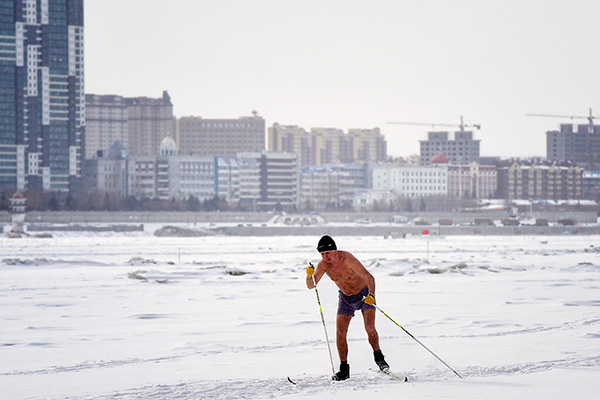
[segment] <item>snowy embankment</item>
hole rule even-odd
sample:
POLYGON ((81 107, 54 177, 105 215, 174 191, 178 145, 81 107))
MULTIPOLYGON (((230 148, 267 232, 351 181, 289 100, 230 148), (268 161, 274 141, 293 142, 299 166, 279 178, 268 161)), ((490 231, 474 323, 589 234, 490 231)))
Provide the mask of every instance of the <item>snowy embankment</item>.
MULTIPOLYGON (((406 384, 368 370, 375 366, 359 315, 351 324, 349 335, 351 379, 342 383, 330 381, 331 367, 315 294, 304 286, 305 266, 319 257, 314 248, 319 237, 228 237, 168 238, 116 235, 108 236, 63 236, 50 239, 0 239, 0 386, 3 399, 261 399, 269 398, 362 399, 366 397, 426 399, 452 398, 473 399, 537 398, 541 399, 594 398, 600 390, 600 366, 600 254, 596 236, 506 236, 391 239, 376 237, 335 237, 339 247, 355 254, 376 278, 378 306, 464 376, 462 381, 383 315, 376 317, 382 348, 394 372, 407 374, 411 380, 406 384), (299 383, 295 386, 287 382, 287 375, 299 383)), ((318 287, 330 339, 334 338, 337 289, 325 278, 318 287)), ((333 342, 335 368, 338 362, 333 342)))

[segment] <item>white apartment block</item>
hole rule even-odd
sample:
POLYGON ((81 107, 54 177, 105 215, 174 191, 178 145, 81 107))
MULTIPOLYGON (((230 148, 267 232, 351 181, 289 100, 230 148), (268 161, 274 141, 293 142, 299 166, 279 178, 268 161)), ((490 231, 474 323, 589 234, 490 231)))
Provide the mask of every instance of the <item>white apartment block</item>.
POLYGON ((257 204, 260 200, 261 196, 261 188, 260 153, 240 153, 237 157, 237 162, 239 169, 239 204, 243 207, 253 210, 257 210, 257 204))
POLYGON ((445 165, 426 167, 399 167, 395 166, 375 165, 372 170, 372 187, 374 190, 391 191, 401 196, 416 198, 437 195, 446 195, 448 184, 448 169, 445 165))
POLYGON ((357 191, 370 188, 371 176, 368 164, 348 163, 336 163, 334 164, 325 164, 321 166, 304 167, 300 169, 300 188, 299 195, 301 208, 306 206, 308 201, 314 210, 332 209, 347 209, 352 207, 354 196, 357 191))
POLYGON ((215 160, 211 157, 203 157, 181 156, 166 157, 162 156, 168 160, 168 173, 169 189, 168 198, 186 199, 191 195, 195 196, 201 201, 215 197, 215 160))
POLYGON ((225 200, 232 206, 240 202, 240 168, 238 161, 235 157, 217 157, 215 161, 215 192, 216 196, 225 200))
POLYGON ((294 153, 263 151, 261 152, 241 153, 237 156, 240 166, 240 203, 251 204, 253 208, 264 210, 272 210, 278 207, 285 209, 294 209, 298 207, 298 171, 297 158, 294 153), (258 197, 244 197, 247 195, 256 196, 256 181, 258 185, 258 197), (255 180, 257 172, 259 180, 255 180))
POLYGON ((160 156, 156 157, 130 157, 127 161, 128 193, 138 198, 157 198, 162 200, 177 199, 185 199, 192 195, 196 197, 201 201, 212 198, 215 194, 214 181, 214 159, 207 157, 195 157, 175 156, 169 157, 160 156))
POLYGON ((340 208, 342 185, 341 186, 342 173, 337 169, 325 167, 315 166, 313 167, 305 167, 300 170, 300 188, 299 192, 300 204, 300 209, 308 208, 312 210, 324 210, 328 208, 336 209, 340 208))

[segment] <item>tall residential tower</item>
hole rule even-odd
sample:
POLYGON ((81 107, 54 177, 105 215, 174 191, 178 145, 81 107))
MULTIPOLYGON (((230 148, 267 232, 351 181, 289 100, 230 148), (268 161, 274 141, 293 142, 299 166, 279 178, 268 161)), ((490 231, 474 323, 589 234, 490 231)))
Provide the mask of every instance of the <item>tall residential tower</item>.
POLYGON ((0 188, 59 190, 68 190, 78 183, 81 173, 82 138, 85 126, 83 0, 10 0, 0 2, 0 188))

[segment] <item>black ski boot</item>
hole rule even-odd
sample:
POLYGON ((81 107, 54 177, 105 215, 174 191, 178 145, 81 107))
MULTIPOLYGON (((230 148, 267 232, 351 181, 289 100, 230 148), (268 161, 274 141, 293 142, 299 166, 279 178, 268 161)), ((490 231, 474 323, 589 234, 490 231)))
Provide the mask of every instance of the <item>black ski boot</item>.
POLYGON ((376 363, 380 369, 380 370, 385 372, 389 372, 389 366, 387 362, 385 361, 384 356, 380 350, 374 352, 374 358, 376 363))
POLYGON ((340 365, 340 370, 334 375, 332 377, 333 380, 340 381, 348 379, 350 377, 349 364, 346 362, 342 362, 340 365))

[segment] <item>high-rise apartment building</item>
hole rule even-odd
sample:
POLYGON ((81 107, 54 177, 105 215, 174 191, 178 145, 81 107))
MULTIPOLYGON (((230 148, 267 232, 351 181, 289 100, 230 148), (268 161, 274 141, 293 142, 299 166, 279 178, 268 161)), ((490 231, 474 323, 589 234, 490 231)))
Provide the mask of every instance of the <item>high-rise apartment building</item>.
POLYGON ((124 97, 112 95, 100 95, 88 94, 85 96, 86 106, 86 124, 85 147, 85 159, 91 159, 97 157, 100 152, 105 153, 117 142, 121 143, 127 150, 129 146, 128 141, 128 118, 127 103, 124 97))
POLYGON ((276 123, 268 129, 268 149, 274 151, 281 151, 293 153, 297 155, 299 165, 304 167, 316 165, 320 165, 320 160, 317 156, 316 148, 317 144, 315 138, 303 128, 295 125, 281 125, 276 123))
POLYGON ((310 132, 311 140, 314 144, 314 157, 317 162, 316 166, 330 163, 347 162, 353 162, 351 158, 351 153, 346 146, 343 145, 345 136, 343 130, 335 128, 312 128, 310 132))
POLYGON ((387 155, 387 143, 384 137, 380 132, 379 128, 372 129, 349 129, 345 145, 341 147, 346 148, 352 160, 346 162, 355 162, 359 161, 373 163, 386 161, 387 155))
POLYGON ((173 106, 169 95, 167 91, 163 91, 162 98, 135 97, 126 99, 128 116, 127 115, 128 127, 128 152, 134 156, 154 156, 159 153, 161 142, 165 136, 169 135, 173 137, 174 127, 173 106))
POLYGON ((82 138, 85 124, 83 0, 10 0, 0 2, 0 186, 20 189, 67 190, 79 184, 81 169, 82 138))
POLYGON ((339 162, 346 163, 362 162, 367 163, 383 162, 387 157, 387 143, 384 136, 380 132, 379 128, 369 129, 350 129, 347 134, 336 128, 312 128, 310 132, 306 132, 303 128, 296 126, 287 126, 276 123, 269 128, 268 139, 269 150, 291 152, 297 155, 301 166, 305 167, 339 162))
POLYGON ((238 152, 260 151, 265 150, 265 120, 256 114, 251 117, 240 117, 236 119, 204 119, 200 117, 182 117, 177 119, 176 138, 179 145, 180 154, 184 155, 207 156, 235 156, 238 152))
POLYGON ((162 97, 158 98, 140 97, 126 97, 115 95, 101 95, 89 94, 85 96, 86 110, 85 156, 87 159, 97 157, 98 151, 107 152, 116 141, 124 145, 129 155, 136 156, 154 156, 159 154, 161 142, 165 136, 174 137, 175 123, 173 112, 173 106, 168 92, 164 91, 162 97))
POLYGON ((562 162, 567 160, 585 168, 589 171, 595 171, 600 164, 600 125, 594 125, 591 127, 587 124, 578 124, 575 131, 573 124, 561 124, 559 131, 548 131, 546 134, 547 160, 562 162))
POLYGON ((422 166, 431 165, 431 161, 435 155, 442 154, 446 156, 451 164, 467 164, 473 162, 479 163, 480 153, 480 140, 473 139, 473 132, 469 131, 460 131, 454 132, 454 140, 449 140, 448 136, 448 132, 443 131, 441 132, 428 132, 428 140, 420 140, 420 161, 422 166))

